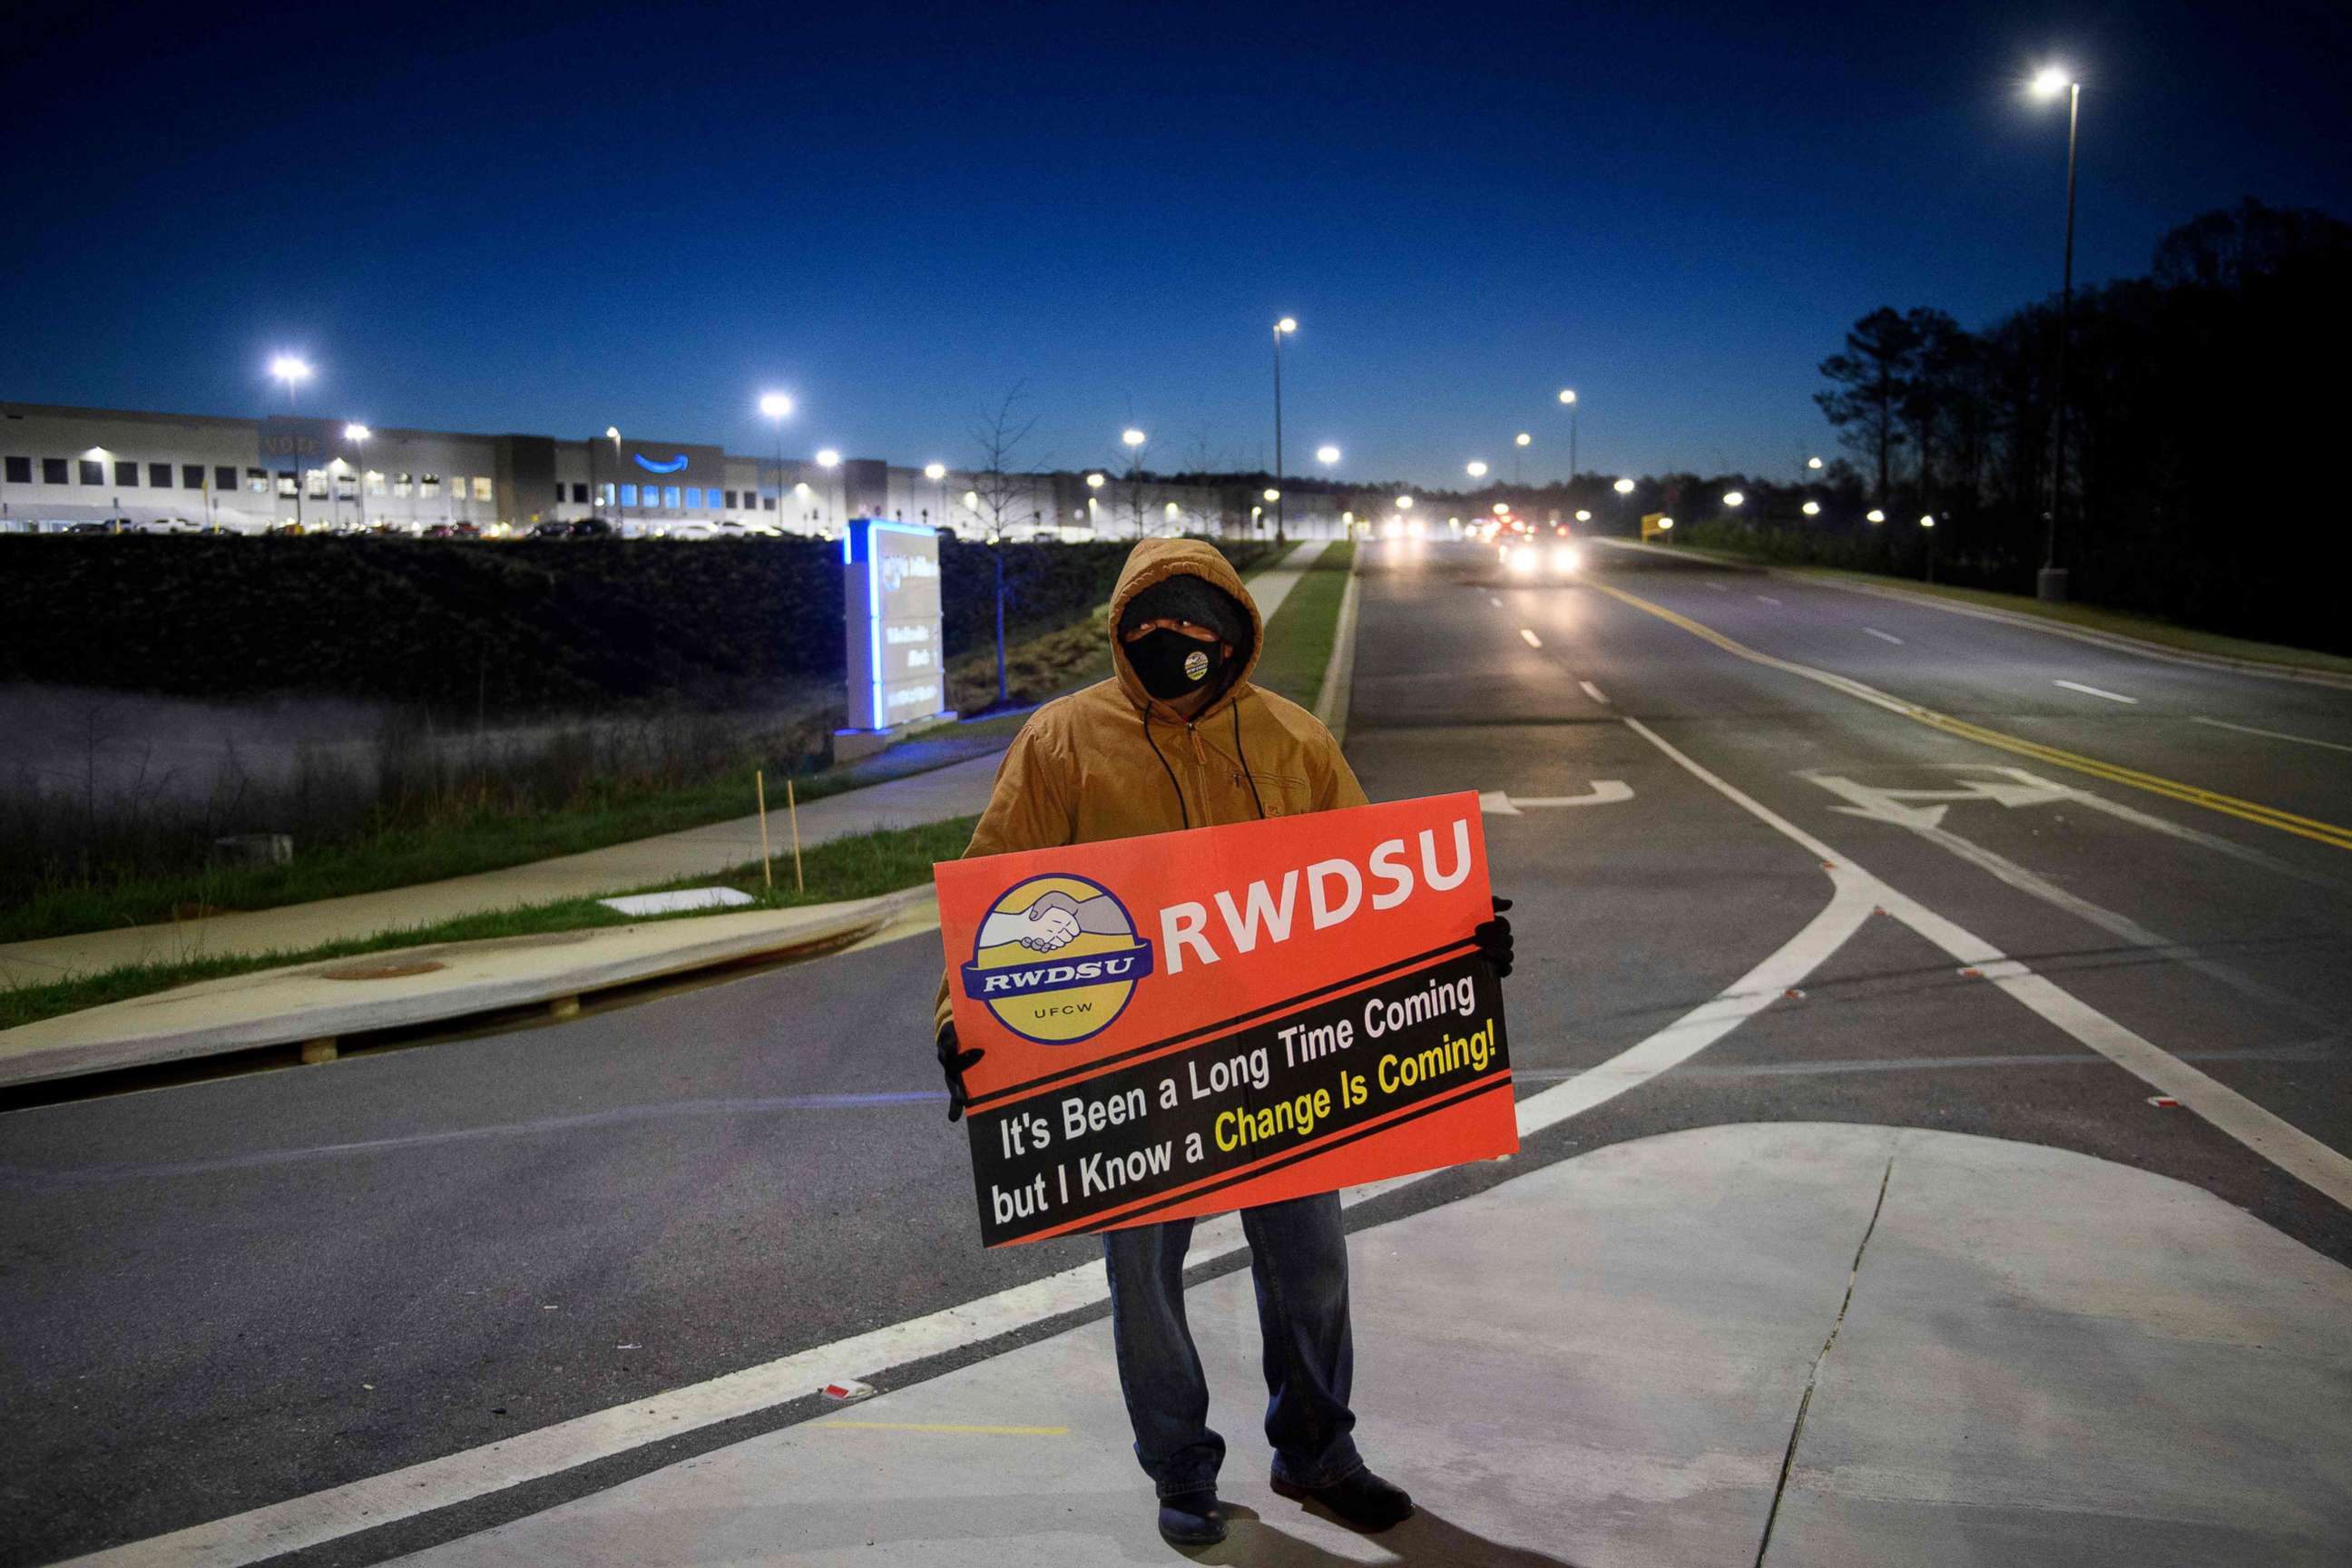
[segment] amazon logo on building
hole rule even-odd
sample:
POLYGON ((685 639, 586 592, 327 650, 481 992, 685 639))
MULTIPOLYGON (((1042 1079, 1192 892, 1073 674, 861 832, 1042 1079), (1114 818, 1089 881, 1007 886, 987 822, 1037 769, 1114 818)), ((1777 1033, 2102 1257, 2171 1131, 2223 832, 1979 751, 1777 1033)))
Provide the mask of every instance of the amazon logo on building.
POLYGON ((667 459, 654 459, 641 453, 632 453, 633 460, 645 471, 659 474, 678 473, 688 467, 690 459, 687 454, 679 453, 667 459))

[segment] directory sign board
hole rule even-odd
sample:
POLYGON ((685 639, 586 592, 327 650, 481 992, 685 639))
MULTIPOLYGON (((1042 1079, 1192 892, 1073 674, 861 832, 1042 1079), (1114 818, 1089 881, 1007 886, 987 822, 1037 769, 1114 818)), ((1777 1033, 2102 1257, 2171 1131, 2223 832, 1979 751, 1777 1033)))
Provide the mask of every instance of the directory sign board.
POLYGON ((852 519, 842 541, 845 574, 846 639, 849 722, 853 729, 878 731, 946 711, 942 611, 937 530, 872 518, 852 519))
POLYGON ((942 863, 934 871, 958 1044, 985 1053, 964 1078, 981 1239, 988 1247, 1233 1210, 1514 1152, 1518 1143, 1500 987, 1473 938, 1492 910, 1477 795, 1463 794, 942 863))

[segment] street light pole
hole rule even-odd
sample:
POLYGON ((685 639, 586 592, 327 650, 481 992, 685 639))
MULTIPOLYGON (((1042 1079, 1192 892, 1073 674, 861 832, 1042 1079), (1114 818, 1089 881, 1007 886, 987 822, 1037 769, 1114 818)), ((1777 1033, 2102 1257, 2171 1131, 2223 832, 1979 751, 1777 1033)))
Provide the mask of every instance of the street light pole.
POLYGON ((2032 87, 2037 96, 2054 97, 2060 85, 2066 89, 2069 101, 2065 235, 2062 277, 2062 307, 2054 382, 2055 421, 2051 492, 2044 563, 2037 581, 2037 596, 2046 600, 2063 600, 2067 595, 2066 576, 2056 562, 2056 542, 2066 487, 2065 452, 2067 418, 2066 377, 2071 323, 2072 266, 2074 247, 2080 85, 2063 68, 2051 67, 2037 75, 2032 87))
POLYGON ((1295 319, 1286 316, 1279 319, 1274 327, 1275 479, 1276 531, 1276 543, 1285 542, 1285 510, 1280 496, 1284 477, 1282 395, 1281 385, 1281 353, 1283 338, 1297 329, 1295 319))

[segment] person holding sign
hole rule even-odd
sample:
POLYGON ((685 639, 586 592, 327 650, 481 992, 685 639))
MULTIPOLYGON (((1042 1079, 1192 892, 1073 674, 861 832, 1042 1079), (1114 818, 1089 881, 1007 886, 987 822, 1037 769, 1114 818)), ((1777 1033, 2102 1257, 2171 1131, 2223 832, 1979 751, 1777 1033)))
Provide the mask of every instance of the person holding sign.
MULTIPOLYGON (((1249 683, 1264 632, 1256 607, 1223 555, 1202 541, 1150 539, 1136 545, 1110 601, 1115 678, 1039 708, 1011 744, 966 859, 1362 806, 1368 801, 1330 733, 1307 710, 1249 683)), ((1370 1471, 1355 1447, 1347 1255, 1339 1196, 1329 1191, 1243 1208, 1264 1342, 1274 1490, 1318 1503, 1355 1529, 1378 1531, 1412 1516, 1409 1495, 1370 1471)), ((1184 1314, 1182 1271, 1193 1221, 1188 1217, 1103 1231, 1118 1373, 1139 1463, 1157 1488, 1160 1534, 1176 1545, 1213 1544, 1226 1532, 1214 1489, 1226 1445, 1207 1424, 1208 1388, 1184 1314)), ((1039 985, 1116 980, 1115 965, 1149 952, 1119 900, 1078 878, 1045 878, 1011 907, 990 909, 972 940, 997 976, 1020 975, 1039 985), (1102 968, 1056 976, 1055 968, 1078 963, 1102 968)), ((961 1047, 944 979, 933 1020, 954 1121, 970 1101, 964 1078, 985 1052, 961 1047)), ((1493 900, 1494 916, 1476 928, 1475 955, 1497 978, 1509 973, 1513 951, 1505 900, 1493 900)), ((1114 1122, 1122 1111, 1116 1097, 1097 1106, 1114 1122)))

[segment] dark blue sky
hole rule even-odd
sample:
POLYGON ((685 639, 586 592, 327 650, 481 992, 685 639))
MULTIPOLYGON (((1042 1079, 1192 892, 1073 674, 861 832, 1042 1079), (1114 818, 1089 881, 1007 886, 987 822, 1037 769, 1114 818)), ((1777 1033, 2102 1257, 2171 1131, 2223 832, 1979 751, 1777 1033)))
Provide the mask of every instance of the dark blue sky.
POLYGON ((1024 379, 1041 422, 1025 458, 1068 467, 1116 462, 1122 425, 1150 431, 1152 466, 1271 458, 1268 327, 1286 311, 1302 323, 1285 355, 1290 465, 1336 440, 1349 477, 1450 483, 1475 455, 1508 475, 1513 432, 1532 430, 1531 479, 1565 462, 1559 386, 1579 389, 1585 468, 1740 468, 1781 474, 1832 440, 1810 399, 1846 324, 1877 304, 1938 306, 1976 325, 2056 288, 2063 216, 2063 112, 2021 100, 2021 73, 2055 53, 2086 78, 2077 278, 2138 273, 2166 227, 2244 195, 2352 216, 2352 30, 2337 5, 2260 5, 950 7, 719 5, 611 11, 485 3, 449 12, 324 6, 224 16, 36 5, 9 25, 0 397, 232 414, 269 405, 268 353, 298 348, 320 367, 307 408, 384 424, 583 435, 606 426, 769 450, 756 394, 779 385, 801 400, 789 447, 968 464, 974 414, 1024 379))

